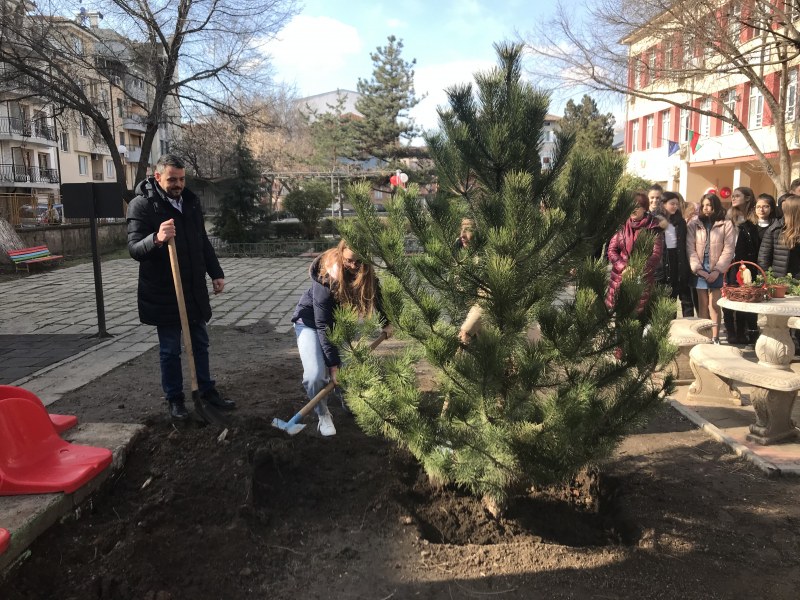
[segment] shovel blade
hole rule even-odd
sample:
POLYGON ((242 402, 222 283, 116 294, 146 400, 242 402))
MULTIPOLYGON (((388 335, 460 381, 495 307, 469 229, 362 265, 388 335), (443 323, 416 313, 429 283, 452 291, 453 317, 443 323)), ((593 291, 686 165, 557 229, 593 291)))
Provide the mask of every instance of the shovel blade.
POLYGON ((274 418, 272 422, 272 426, 277 428, 287 433, 291 436, 293 436, 302 431, 307 425, 300 423, 293 423, 274 418))
POLYGON ((205 422, 209 424, 221 426, 227 425, 229 422, 227 416, 213 406, 204 399, 200 397, 199 392, 193 391, 192 395, 193 397, 195 413, 205 422))

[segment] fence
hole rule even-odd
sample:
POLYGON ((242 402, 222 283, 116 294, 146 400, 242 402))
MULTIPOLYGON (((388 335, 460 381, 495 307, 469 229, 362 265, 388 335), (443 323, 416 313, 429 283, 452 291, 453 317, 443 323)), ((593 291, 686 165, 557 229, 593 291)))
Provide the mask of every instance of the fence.
MULTIPOLYGON (((320 240, 276 240, 254 243, 227 243, 218 238, 210 237, 211 242, 218 256, 223 257, 293 257, 305 254, 322 252, 339 244, 339 238, 328 238, 320 240)), ((423 250, 415 236, 407 235, 404 240, 405 251, 409 254, 420 254, 423 250)))
POLYGON ((304 254, 322 252, 336 245, 340 241, 334 238, 319 240, 275 240, 253 243, 227 243, 218 238, 211 238, 211 242, 218 256, 223 257, 292 257, 304 254))

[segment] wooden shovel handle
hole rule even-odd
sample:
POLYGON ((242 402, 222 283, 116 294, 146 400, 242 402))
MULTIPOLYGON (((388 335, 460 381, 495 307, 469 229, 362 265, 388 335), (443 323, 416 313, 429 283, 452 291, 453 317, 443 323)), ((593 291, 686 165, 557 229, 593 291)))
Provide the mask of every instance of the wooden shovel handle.
POLYGON ((191 334, 189 327, 188 316, 186 308, 181 279, 176 245, 173 237, 167 241, 173 279, 179 311, 184 345, 188 360, 191 378, 192 392, 196 392, 199 390, 195 365, 192 347, 191 334))
MULTIPOLYGON (((335 386, 334 382, 332 380, 310 400, 306 405, 302 407, 298 413, 299 417, 298 421, 311 412, 316 405, 332 391, 335 386)), ((382 331, 380 335, 370 344, 370 349, 373 350, 388 337, 386 333, 382 331)))

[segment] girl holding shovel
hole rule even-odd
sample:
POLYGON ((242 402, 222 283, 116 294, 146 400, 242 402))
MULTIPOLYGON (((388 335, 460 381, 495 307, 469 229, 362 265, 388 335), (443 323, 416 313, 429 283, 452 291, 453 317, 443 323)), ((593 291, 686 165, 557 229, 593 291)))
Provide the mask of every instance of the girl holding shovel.
MULTIPOLYGON (((313 398, 330 381, 337 382, 336 376, 341 363, 338 348, 327 338, 326 329, 334 326, 334 310, 341 305, 353 306, 361 316, 368 316, 377 311, 386 322, 381 306, 379 282, 371 265, 361 261, 342 239, 338 246, 327 251, 317 258, 310 267, 311 286, 303 295, 297 305, 291 320, 294 324, 299 352, 303 366, 303 384, 309 398, 313 398)), ((337 433, 325 398, 314 407, 319 419, 318 430, 322 436, 332 436, 337 433)), ((388 338, 392 332, 391 325, 387 324, 383 330, 388 338)))

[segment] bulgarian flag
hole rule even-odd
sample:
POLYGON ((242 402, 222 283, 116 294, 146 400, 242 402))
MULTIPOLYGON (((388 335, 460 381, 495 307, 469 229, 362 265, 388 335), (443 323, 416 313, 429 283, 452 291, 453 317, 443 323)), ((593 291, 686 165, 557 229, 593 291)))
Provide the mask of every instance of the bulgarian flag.
POLYGON ((689 144, 693 153, 695 153, 697 149, 698 143, 701 135, 697 132, 692 130, 688 130, 689 138, 689 144))

